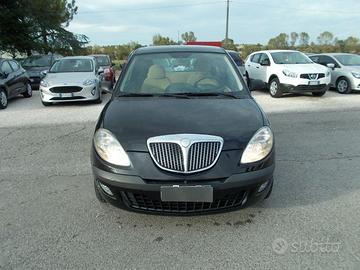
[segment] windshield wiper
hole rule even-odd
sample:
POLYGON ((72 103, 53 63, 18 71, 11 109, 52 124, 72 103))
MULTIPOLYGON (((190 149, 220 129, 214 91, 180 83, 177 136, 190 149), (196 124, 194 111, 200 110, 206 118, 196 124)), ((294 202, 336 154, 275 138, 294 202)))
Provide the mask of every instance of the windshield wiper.
POLYGON ((234 95, 230 93, 222 92, 206 92, 200 93, 202 92, 196 93, 190 92, 187 92, 183 93, 177 93, 172 95, 179 95, 192 97, 191 96, 197 97, 208 96, 221 96, 228 97, 236 99, 239 99, 239 97, 234 95))
POLYGON ((184 98, 188 99, 189 97, 185 95, 173 94, 159 94, 141 93, 122 93, 124 94, 119 94, 118 97, 169 97, 180 98, 184 98))

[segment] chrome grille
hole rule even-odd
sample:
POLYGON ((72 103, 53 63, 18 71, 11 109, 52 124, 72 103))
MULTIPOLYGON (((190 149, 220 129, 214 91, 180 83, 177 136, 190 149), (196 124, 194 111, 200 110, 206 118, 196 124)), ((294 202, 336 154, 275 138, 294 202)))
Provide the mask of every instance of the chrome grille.
POLYGON ((198 142, 191 145, 188 156, 189 161, 188 166, 188 170, 191 171, 195 171, 209 166, 213 163, 219 152, 220 146, 221 148, 221 143, 219 142, 198 142))
POLYGON ((211 168, 216 162, 220 155, 223 143, 223 138, 216 136, 192 134, 181 134, 177 135, 168 135, 150 138, 147 141, 150 154, 156 165, 162 169, 173 172, 188 173, 192 173, 202 171, 211 168))
POLYGON ((184 166, 183 157, 180 145, 179 145, 175 143, 150 143, 150 149, 155 159, 160 166, 166 168, 182 172, 184 171, 184 166))

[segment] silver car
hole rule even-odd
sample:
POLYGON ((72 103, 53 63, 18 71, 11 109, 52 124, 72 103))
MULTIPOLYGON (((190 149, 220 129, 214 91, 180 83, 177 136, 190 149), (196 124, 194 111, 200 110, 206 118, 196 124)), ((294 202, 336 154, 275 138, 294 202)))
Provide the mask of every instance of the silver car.
POLYGON ((328 53, 324 54, 316 54, 309 56, 314 62, 331 68, 331 86, 336 88, 339 93, 344 94, 350 93, 352 91, 360 91, 360 56, 356 54, 342 53, 328 53))
POLYGON ((97 66, 97 63, 93 57, 85 56, 76 56, 72 57, 64 57, 53 64, 40 83, 40 91, 41 101, 45 107, 54 103, 80 101, 92 101, 96 103, 101 103, 102 100, 101 85, 103 69, 97 66))

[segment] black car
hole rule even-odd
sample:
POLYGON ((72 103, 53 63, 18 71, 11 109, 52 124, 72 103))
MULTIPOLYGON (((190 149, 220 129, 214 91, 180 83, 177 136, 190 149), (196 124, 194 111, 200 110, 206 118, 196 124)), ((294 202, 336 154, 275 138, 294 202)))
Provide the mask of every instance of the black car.
POLYGON ((143 212, 174 214, 187 214, 213 212, 240 208, 269 196, 273 185, 274 157, 274 141, 269 122, 266 116, 252 97, 238 69, 224 49, 206 46, 162 46, 137 49, 131 56, 127 65, 121 74, 111 99, 104 108, 97 123, 93 140, 91 157, 96 197, 103 202, 109 202, 121 208, 143 212))
POLYGON ((27 72, 29 76, 32 88, 33 89, 39 89, 41 79, 45 76, 42 74, 44 71, 48 71, 49 69, 55 61, 59 60, 62 56, 58 54, 54 54, 50 53, 46 55, 33 55, 23 60, 21 65, 27 72))
POLYGON ((20 94, 21 94, 26 98, 32 97, 32 90, 29 79, 27 75, 25 70, 14 60, 6 59, 0 59, 0 109, 5 109, 8 104, 8 99, 12 98, 20 94))

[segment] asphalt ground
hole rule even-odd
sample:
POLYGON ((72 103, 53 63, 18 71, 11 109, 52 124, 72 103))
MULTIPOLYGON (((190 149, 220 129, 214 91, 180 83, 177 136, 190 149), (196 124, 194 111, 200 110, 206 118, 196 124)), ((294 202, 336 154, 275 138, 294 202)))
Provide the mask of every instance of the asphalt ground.
POLYGON ((340 269, 360 269, 360 142, 360 94, 340 95, 332 91, 321 97, 291 95, 280 99, 273 99, 265 92, 255 91, 253 95, 269 117, 276 137, 276 164, 274 190, 270 198, 251 207, 237 211, 213 215, 182 217, 157 216, 132 213, 99 203, 94 194, 89 155, 91 138, 96 120, 105 102, 99 105, 74 103, 43 107, 36 91, 31 99, 18 98, 9 102, 8 108, 0 112, 0 269, 340 269))

